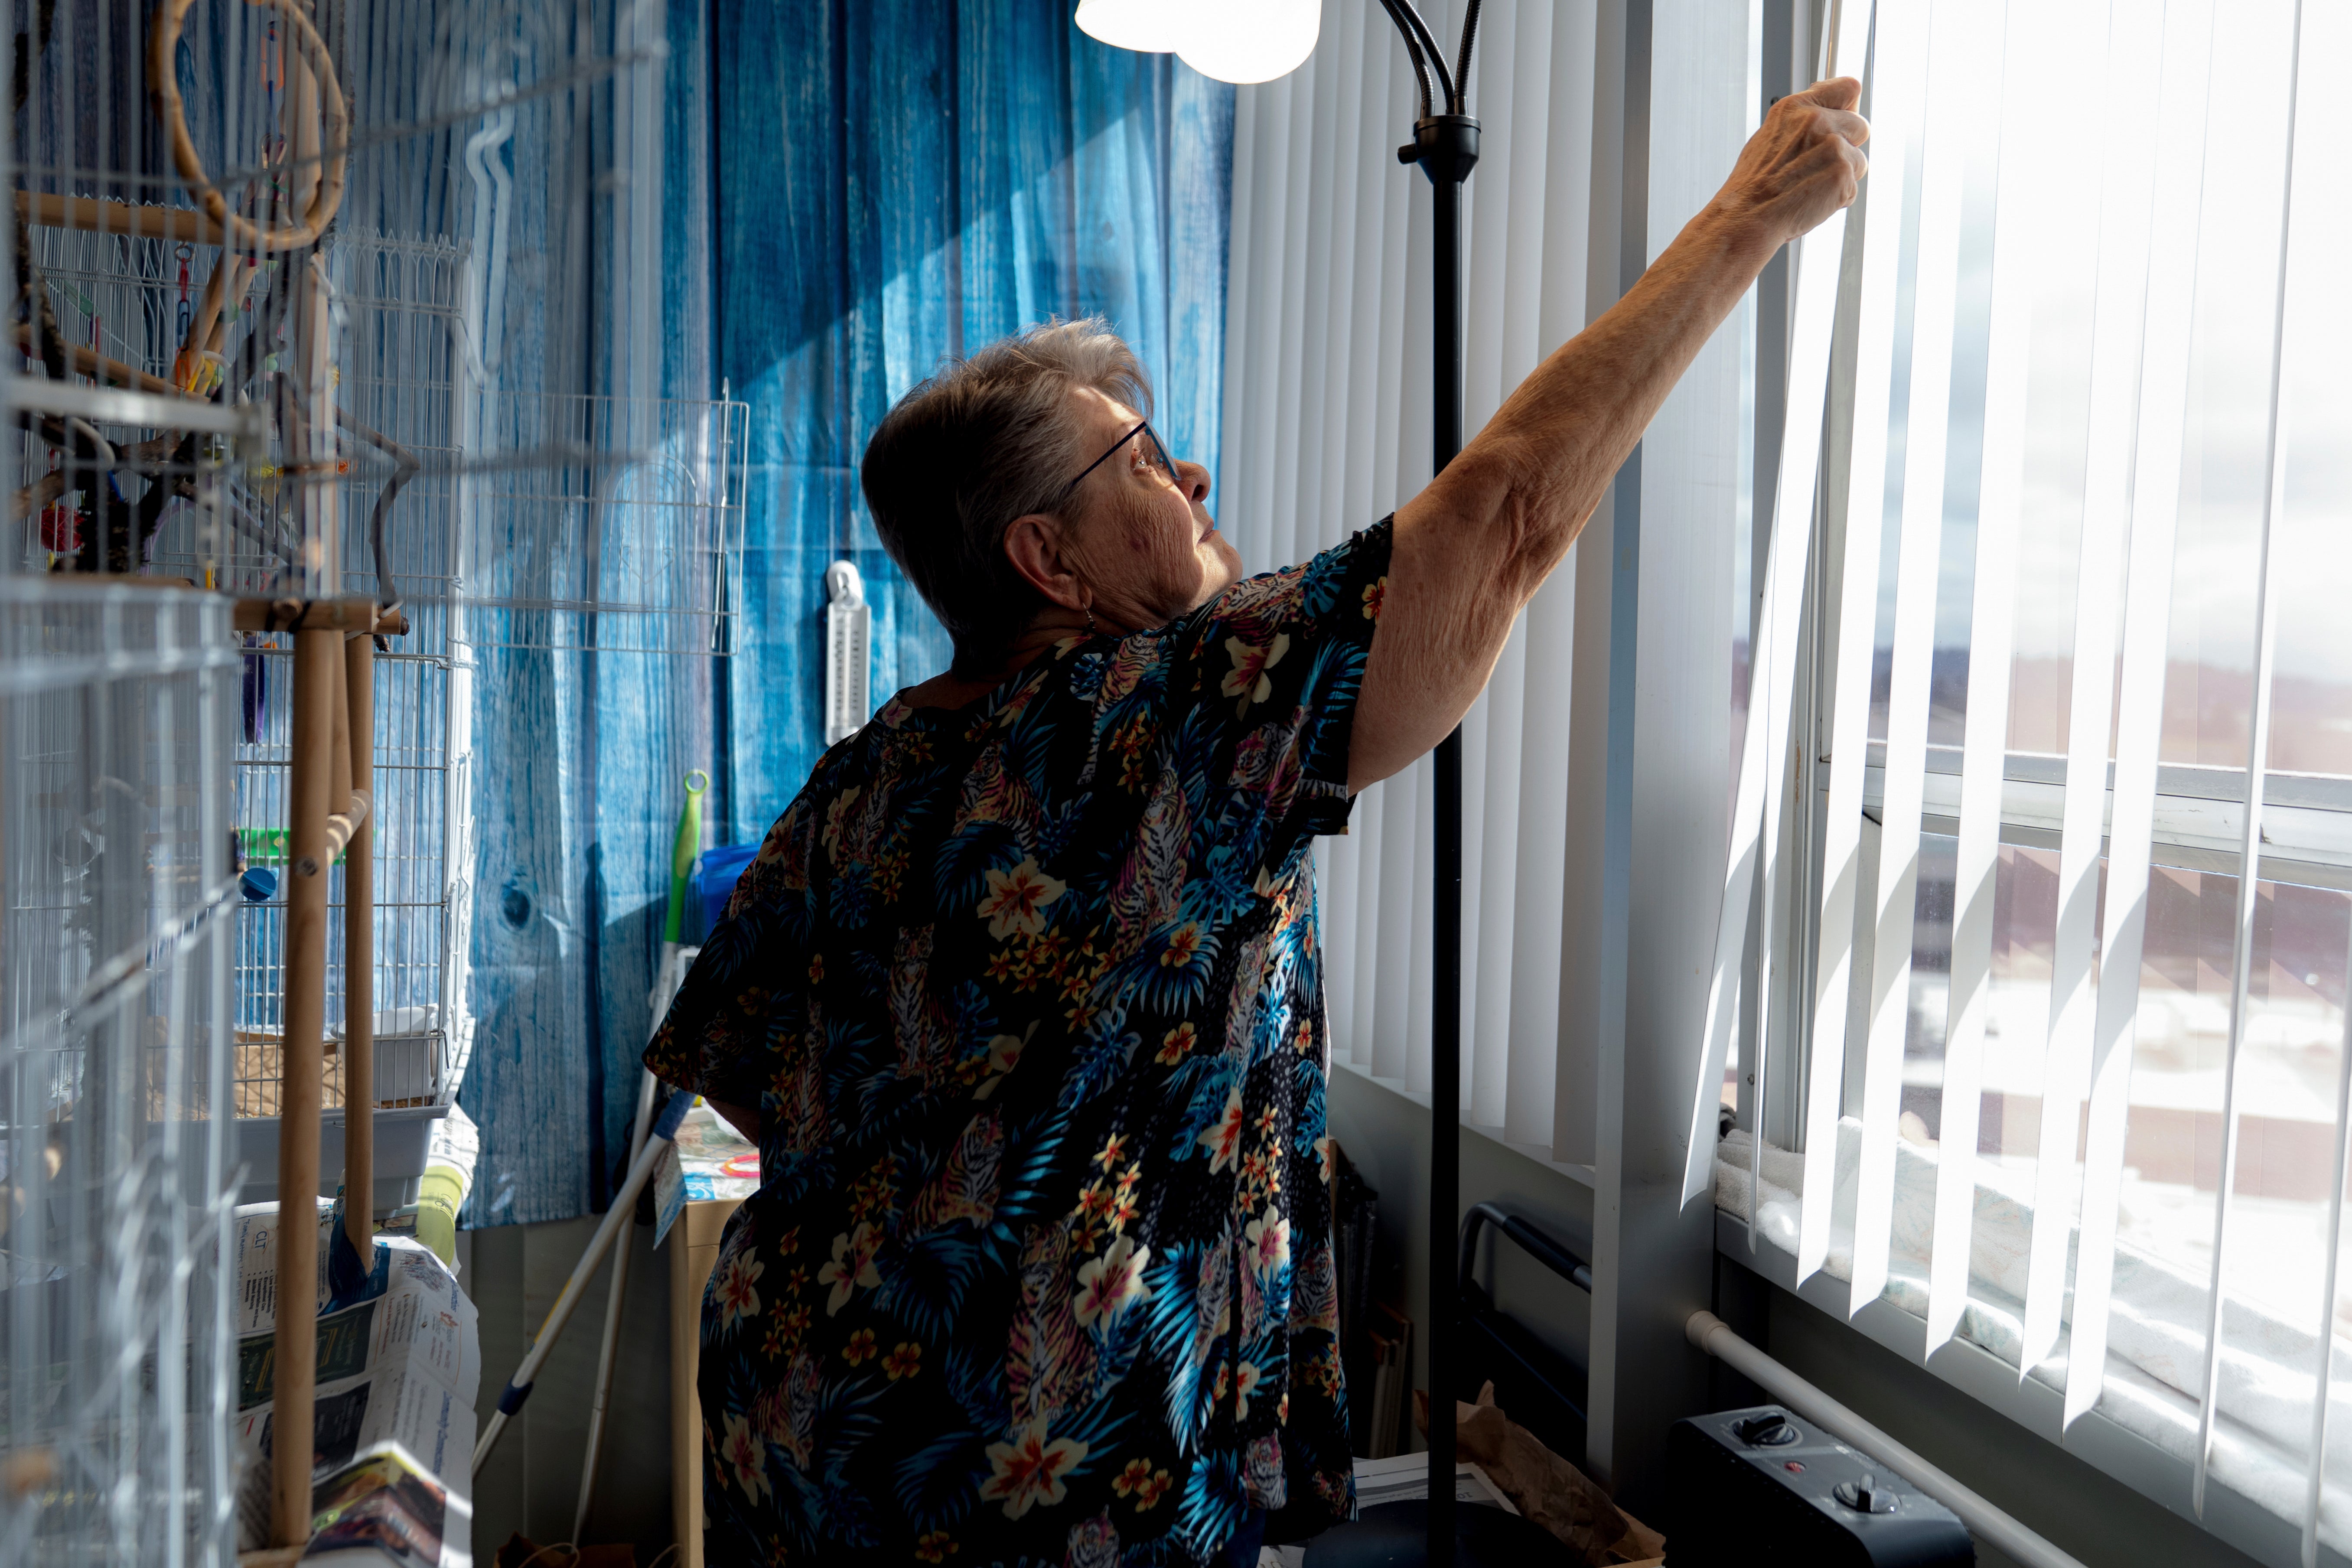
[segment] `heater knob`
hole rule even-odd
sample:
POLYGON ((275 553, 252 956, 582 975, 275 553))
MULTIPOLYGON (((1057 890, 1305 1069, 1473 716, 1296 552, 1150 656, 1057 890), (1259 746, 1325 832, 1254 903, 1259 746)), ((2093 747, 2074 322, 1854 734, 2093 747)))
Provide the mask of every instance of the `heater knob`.
POLYGON ((1773 1447, 1785 1446, 1799 1441, 1801 1434, 1780 1412, 1767 1412, 1739 1420, 1733 1425, 1734 1433, 1742 1442, 1753 1447, 1773 1447))
POLYGON ((1832 1495, 1840 1504, 1857 1512, 1867 1514, 1891 1513, 1896 1510, 1897 1500, 1895 1494, 1877 1486, 1874 1473, 1865 1472, 1859 1481, 1841 1483, 1833 1489, 1832 1495))

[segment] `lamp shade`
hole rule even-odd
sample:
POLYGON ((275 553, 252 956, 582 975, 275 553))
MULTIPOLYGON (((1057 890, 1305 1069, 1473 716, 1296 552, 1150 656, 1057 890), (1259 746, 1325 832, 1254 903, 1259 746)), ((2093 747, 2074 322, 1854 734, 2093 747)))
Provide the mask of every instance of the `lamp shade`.
POLYGON ((1184 15, 1176 52, 1186 64, 1206 76, 1237 85, 1272 80, 1299 68, 1313 51, 1319 34, 1321 0, 1189 0, 1189 4, 1168 7, 1184 15))
POLYGON ((1319 33, 1321 0, 1080 0, 1075 17, 1078 28, 1107 45, 1143 52, 1176 52, 1188 66, 1206 76, 1237 85, 1272 80, 1298 68, 1314 50, 1319 33))
POLYGON ((1079 29, 1105 44, 1140 52, 1169 52, 1179 47, 1188 8, 1178 0, 1079 0, 1075 19, 1079 29))

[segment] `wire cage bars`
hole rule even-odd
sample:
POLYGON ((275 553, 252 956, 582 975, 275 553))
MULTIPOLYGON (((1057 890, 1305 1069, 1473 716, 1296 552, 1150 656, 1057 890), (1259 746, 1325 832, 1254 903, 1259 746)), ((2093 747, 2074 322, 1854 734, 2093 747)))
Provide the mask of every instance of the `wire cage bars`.
POLYGON ((480 460, 470 480, 462 596, 475 606, 471 637, 478 646, 684 655, 719 654, 730 647, 730 593, 742 549, 749 405, 742 403, 501 394, 480 398, 471 443, 480 460))
POLYGON ((231 913, 229 760, 237 674, 226 601, 202 594, 0 574, 0 1560, 52 1563, 227 1562, 231 1462, 224 1428, 200 1417, 233 1393, 225 1225, 234 1197, 228 1086, 231 913))
MULTIPOLYGON (((709 664, 724 648, 741 525, 746 411, 740 405, 662 402, 659 275, 661 12, 619 0, 180 0, 74 5, 20 0, 0 41, 12 53, 10 325, 17 351, 0 380, 15 437, 0 443, 12 506, 0 538, 7 736, 6 1122, 11 1229, 37 1198, 41 1247, 6 1251, 7 1431, 0 1439, 10 1543, 59 1542, 88 1562, 216 1560, 233 1542, 216 1250, 236 1169, 251 1172, 246 1197, 275 1191, 277 1119, 311 1103, 295 1078, 325 1068, 324 1103, 422 1121, 446 1109, 467 1066, 477 708, 509 724, 506 673, 536 661, 561 672, 532 693, 628 683, 685 767, 709 664), (398 607, 368 673, 325 708, 297 715, 287 622, 341 595, 398 607), (333 792, 327 857, 304 849, 300 757, 345 757, 320 725, 373 693, 374 718, 333 792), (144 790, 175 833, 203 816, 198 893, 182 887, 196 855, 148 832, 145 861, 181 879, 125 881, 117 816, 144 790), (194 682, 197 716, 133 732, 114 725, 133 683, 194 682), (42 812, 68 812, 89 865, 33 856, 42 812), (119 1131, 136 1089, 155 1107, 150 1141, 119 1131), (331 847, 364 831, 372 894, 331 847), (373 1033, 372 1081, 344 1084, 344 1060, 373 1033), (347 973, 339 957, 348 918, 374 962, 347 973), (87 801, 32 771, 87 767, 87 801), (89 848, 93 821, 118 826, 114 858, 89 848), (175 580, 220 596, 120 584, 130 575, 175 580), (205 784, 152 784, 196 757, 205 784), (100 949, 89 931, 152 936, 100 949), (117 695, 69 702, 75 680, 117 695)), ((270 1539, 299 1542, 311 1519, 299 1452, 275 1458, 270 1539)), ((278 1325, 278 1405, 310 1400, 305 1335, 278 1325)), ((299 1226, 279 1250, 284 1279, 308 1266, 299 1226)))
MULTIPOLYGON (((319 247, 327 297, 338 321, 335 397, 341 591, 403 605, 408 629, 374 656, 373 1104, 401 1129, 380 1141, 373 1206, 382 1211, 413 1200, 425 1149, 422 1121, 445 1113, 462 1078, 471 1031, 456 959, 466 928, 457 891, 465 824, 451 747, 459 690, 451 632, 457 587, 457 352, 463 251, 451 245, 337 231, 319 247)), ((293 636, 284 633, 246 633, 240 661, 235 799, 240 911, 232 1090, 237 1116, 264 1123, 245 1129, 253 1196, 272 1198, 285 1017, 293 636)), ((300 570, 290 485, 265 462, 213 476, 219 508, 183 507, 168 516, 147 559, 152 567, 244 595, 283 595, 300 570)), ((125 296, 166 294, 176 308, 181 280, 149 256, 139 269, 90 280, 90 289, 125 296)), ((345 868, 340 860, 330 871, 328 952, 341 952, 347 917, 345 868)), ((333 1123, 349 1109, 345 1052, 334 1050, 325 1061, 324 1101, 333 1123)), ((346 971, 330 967, 325 1017, 331 1041, 347 1035, 346 971)), ((84 280, 62 269, 47 273, 53 289, 84 280)), ((341 1173, 326 1161, 322 1185, 341 1173)))

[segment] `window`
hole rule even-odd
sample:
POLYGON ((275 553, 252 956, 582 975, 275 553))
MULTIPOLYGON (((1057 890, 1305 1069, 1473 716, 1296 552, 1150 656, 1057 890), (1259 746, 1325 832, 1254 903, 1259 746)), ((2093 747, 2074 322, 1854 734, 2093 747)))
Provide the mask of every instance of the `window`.
POLYGON ((2352 229, 2337 194, 2352 186, 2352 16, 2291 0, 2142 0, 1999 7, 1879 0, 1870 72, 1873 176, 1844 231, 1809 241, 1798 262, 1789 424, 1799 444, 1832 369, 1820 490, 1784 489, 1756 660, 1760 684, 1742 767, 1688 1193, 1713 1192, 1808 1276, 1822 1270, 1924 1320, 1927 1353, 1958 1337, 2057 1394, 2065 1429, 2095 1413, 2177 1459, 2195 1510, 2219 1483, 2303 1531, 2303 1552, 2352 1550, 2352 1436, 2328 1429, 2327 1401, 2352 1398, 2352 1308, 2340 1286, 2352 947, 2352 495, 2351 303, 2329 279, 2352 229), (1741 1130, 1715 1144, 1717 1096, 1738 1106, 1741 1130), (1769 962, 1741 970, 1751 930, 1769 962))

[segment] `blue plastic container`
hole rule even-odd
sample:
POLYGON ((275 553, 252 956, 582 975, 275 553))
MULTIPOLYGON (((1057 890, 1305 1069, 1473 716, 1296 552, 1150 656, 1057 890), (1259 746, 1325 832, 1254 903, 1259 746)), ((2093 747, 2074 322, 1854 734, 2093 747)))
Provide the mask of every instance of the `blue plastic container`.
POLYGON ((688 941, 698 943, 705 939, 722 915, 744 868, 757 857, 759 845, 717 847, 704 851, 689 885, 688 941))

